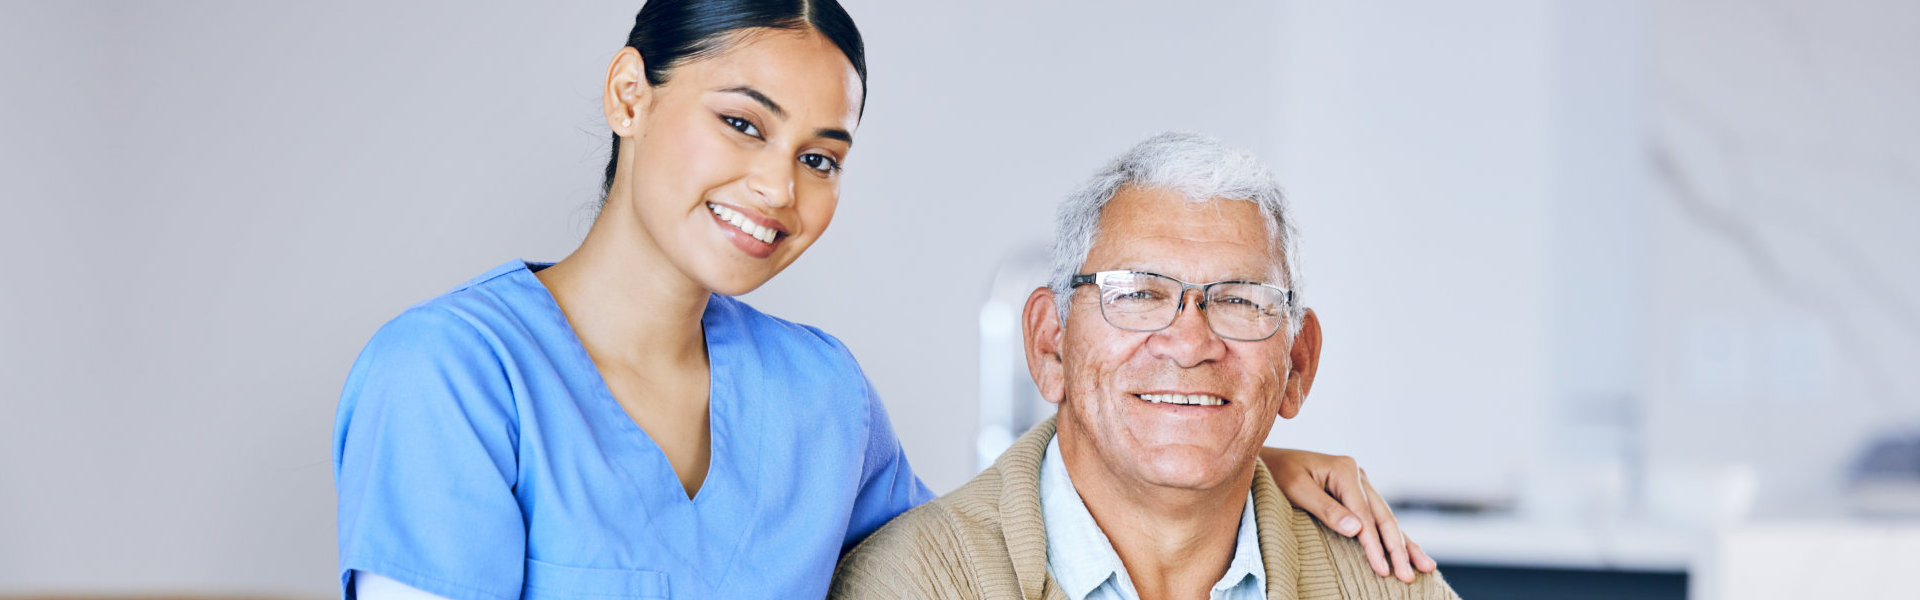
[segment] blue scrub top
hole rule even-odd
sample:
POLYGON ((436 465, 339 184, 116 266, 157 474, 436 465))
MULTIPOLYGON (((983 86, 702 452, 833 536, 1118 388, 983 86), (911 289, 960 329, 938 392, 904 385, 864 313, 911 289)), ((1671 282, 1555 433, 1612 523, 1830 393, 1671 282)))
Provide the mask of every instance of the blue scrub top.
POLYGON ((711 368, 710 413, 712 454, 708 473, 696 497, 690 501, 665 456, 613 397, 556 302, 532 272, 545 266, 513 261, 405 312, 380 329, 359 356, 341 395, 334 437, 334 463, 339 502, 340 570, 345 597, 352 599, 351 571, 372 572, 453 600, 536 598, 823 598, 840 553, 898 514, 933 497, 908 466, 879 398, 841 342, 814 328, 770 317, 733 298, 712 296, 702 320, 711 368))

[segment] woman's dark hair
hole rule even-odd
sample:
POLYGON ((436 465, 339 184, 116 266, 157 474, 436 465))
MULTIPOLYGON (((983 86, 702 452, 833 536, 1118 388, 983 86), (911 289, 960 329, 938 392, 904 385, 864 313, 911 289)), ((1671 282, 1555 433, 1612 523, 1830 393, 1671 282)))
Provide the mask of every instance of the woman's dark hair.
MULTIPOLYGON (((855 68, 861 83, 863 112, 867 75, 862 38, 851 18, 836 0, 648 0, 639 12, 625 45, 637 51, 644 61, 646 82, 652 87, 665 83, 673 69, 684 63, 726 50, 729 34, 742 29, 763 28, 795 30, 812 29, 837 46, 855 68)), ((617 167, 620 139, 617 134, 612 137, 612 147, 603 182, 603 193, 610 192, 617 167)))

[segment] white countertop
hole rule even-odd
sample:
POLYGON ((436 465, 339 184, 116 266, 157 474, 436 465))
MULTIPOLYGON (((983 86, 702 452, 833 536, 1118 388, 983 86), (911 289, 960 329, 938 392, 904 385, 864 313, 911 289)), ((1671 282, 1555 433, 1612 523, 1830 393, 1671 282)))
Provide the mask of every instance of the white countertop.
POLYGON ((1403 526, 1444 568, 1449 565, 1681 572, 1689 573, 1690 597, 1710 600, 1725 598, 1885 597, 1910 591, 1920 597, 1906 575, 1920 560, 1920 521, 1845 517, 1764 518, 1691 528, 1663 523, 1652 519, 1618 518, 1576 522, 1508 515, 1460 515, 1410 512, 1399 515, 1403 526))
POLYGON ((1612 570, 1686 572, 1711 546, 1713 533, 1705 528, 1690 530, 1644 519, 1618 518, 1574 522, 1510 515, 1464 515, 1411 512, 1399 515, 1403 528, 1441 564, 1612 570))

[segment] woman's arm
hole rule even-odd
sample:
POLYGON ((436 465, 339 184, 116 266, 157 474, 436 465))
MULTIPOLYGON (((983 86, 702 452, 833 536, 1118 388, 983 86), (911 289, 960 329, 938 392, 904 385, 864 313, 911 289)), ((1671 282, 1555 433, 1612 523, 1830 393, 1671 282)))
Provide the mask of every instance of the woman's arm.
POLYGON ((1358 537, 1375 572, 1381 576, 1396 576, 1402 581, 1413 582, 1416 571, 1432 573, 1438 566, 1419 546, 1404 535, 1386 501, 1374 491, 1364 472, 1352 458, 1298 450, 1262 448, 1261 456, 1281 490, 1292 504, 1306 510, 1338 532, 1349 537, 1358 537))
POLYGON ((526 524, 515 494, 518 421, 513 391, 491 339, 468 320, 444 307, 418 306, 382 327, 363 351, 343 387, 334 430, 333 462, 338 503, 339 563, 343 586, 350 582, 348 570, 406 575, 407 584, 452 598, 520 596, 526 559, 526 524))

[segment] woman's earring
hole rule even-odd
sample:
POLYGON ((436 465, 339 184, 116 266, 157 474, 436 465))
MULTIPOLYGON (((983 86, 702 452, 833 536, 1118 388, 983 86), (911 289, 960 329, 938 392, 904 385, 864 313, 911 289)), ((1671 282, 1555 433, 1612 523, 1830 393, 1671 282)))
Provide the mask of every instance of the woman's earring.
POLYGON ((631 118, 623 119, 622 127, 630 127, 632 123, 631 118))

